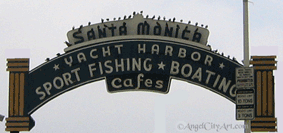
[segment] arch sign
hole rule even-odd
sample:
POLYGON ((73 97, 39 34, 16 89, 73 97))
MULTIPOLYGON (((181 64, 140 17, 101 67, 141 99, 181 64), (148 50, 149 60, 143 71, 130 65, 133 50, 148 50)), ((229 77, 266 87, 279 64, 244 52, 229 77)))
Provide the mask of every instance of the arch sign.
POLYGON ((105 79, 108 92, 113 93, 125 91, 148 91, 167 94, 170 89, 170 83, 171 79, 176 79, 185 81, 200 86, 220 95, 235 103, 236 94, 235 71, 237 67, 244 67, 234 59, 221 55, 215 51, 212 51, 210 47, 207 43, 209 32, 206 27, 175 22, 175 19, 168 21, 146 17, 145 19, 142 14, 134 14, 133 18, 124 18, 124 20, 102 22, 97 24, 91 24, 77 28, 72 30, 67 33, 68 39, 67 46, 65 53, 47 61, 33 69, 29 71, 29 59, 8 59, 7 70, 10 71, 10 83, 9 118, 7 118, 6 131, 28 131, 35 125, 31 114, 48 102, 58 96, 66 92, 74 89, 86 84, 105 79))

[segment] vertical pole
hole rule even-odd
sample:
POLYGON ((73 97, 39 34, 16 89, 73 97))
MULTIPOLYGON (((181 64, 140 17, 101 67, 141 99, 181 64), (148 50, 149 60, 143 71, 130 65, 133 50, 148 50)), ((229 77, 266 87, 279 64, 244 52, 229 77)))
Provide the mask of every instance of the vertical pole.
MULTIPOLYGON (((249 65, 249 59, 250 61, 249 56, 249 22, 248 5, 248 0, 243 0, 243 7, 244 5, 243 11, 244 15, 243 19, 244 29, 244 65, 245 67, 249 67, 250 63, 249 65)), ((251 133, 251 121, 249 120, 245 120, 245 133, 251 133)))
POLYGON ((243 18, 244 23, 243 21, 244 27, 244 65, 245 67, 249 67, 249 59, 250 61, 249 56, 249 21, 248 6, 248 0, 243 0, 244 6, 244 20, 243 18))

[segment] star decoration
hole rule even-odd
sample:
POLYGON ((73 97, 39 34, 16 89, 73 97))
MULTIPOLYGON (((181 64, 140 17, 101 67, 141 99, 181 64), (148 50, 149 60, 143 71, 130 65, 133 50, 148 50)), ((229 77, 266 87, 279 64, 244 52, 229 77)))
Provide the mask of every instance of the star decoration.
POLYGON ((223 69, 225 66, 222 62, 220 65, 219 63, 219 68, 223 69))
POLYGON ((54 64, 54 67, 53 67, 55 71, 60 69, 59 66, 59 64, 54 64))
POLYGON ((164 62, 162 62, 158 64, 158 69, 160 69, 164 70, 165 64, 162 63, 164 62))

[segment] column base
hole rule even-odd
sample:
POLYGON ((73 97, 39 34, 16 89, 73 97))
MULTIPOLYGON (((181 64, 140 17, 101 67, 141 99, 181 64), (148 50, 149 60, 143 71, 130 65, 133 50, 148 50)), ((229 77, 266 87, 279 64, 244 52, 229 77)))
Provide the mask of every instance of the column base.
POLYGON ((251 131, 254 132, 261 132, 265 131, 272 132, 277 132, 277 118, 269 117, 256 117, 255 119, 251 121, 251 131))
POLYGON ((12 132, 17 131, 29 131, 34 127, 35 123, 33 119, 29 116, 30 117, 22 117, 18 116, 20 117, 10 117, 6 119, 7 123, 6 121, 6 129, 4 130, 12 132))

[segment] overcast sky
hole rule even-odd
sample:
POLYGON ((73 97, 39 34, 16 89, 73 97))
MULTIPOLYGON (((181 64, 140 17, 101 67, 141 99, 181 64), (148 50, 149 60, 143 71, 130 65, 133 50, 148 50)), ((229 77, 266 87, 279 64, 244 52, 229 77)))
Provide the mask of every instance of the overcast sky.
MULTIPOLYGON (((102 18, 116 18, 130 15, 134 12, 142 11, 150 16, 154 15, 169 18, 175 17, 178 21, 182 18, 184 22, 191 21, 197 23, 207 25, 210 32, 208 43, 214 48, 241 61, 243 57, 243 26, 242 17, 243 5, 241 0, 151 0, 125 0, 121 1, 115 0, 82 0, 78 1, 70 0, 51 0, 47 1, 29 0, 0 0, 0 81, 1 85, 0 94, 0 115, 8 116, 7 106, 8 102, 8 83, 9 76, 6 70, 6 58, 30 58, 30 70, 43 63, 46 58, 53 58, 58 53, 64 53, 63 49, 67 47, 64 43, 67 39, 66 33, 74 26, 87 25, 88 22, 99 23, 102 18)), ((150 92, 124 92, 111 94, 107 92, 105 81, 95 82, 75 89, 60 96, 49 102, 32 114, 36 126, 29 132, 34 133, 49 133, 53 132, 68 133, 86 132, 113 133, 191 133, 195 132, 224 133, 242 133, 244 129, 223 129, 219 130, 211 128, 210 130, 178 129, 179 124, 188 124, 195 125, 209 122, 213 124, 224 125, 222 124, 243 125, 244 121, 235 121, 235 104, 217 94, 195 85, 182 81, 172 80, 170 91, 167 95, 150 92)), ((278 67, 275 72, 276 92, 276 116, 280 122, 283 117, 281 111, 282 90, 283 68, 281 65, 283 45, 283 17, 283 0, 257 0, 250 2, 250 41, 251 55, 277 55, 278 67)), ((0 123, 0 132, 5 132, 5 121, 0 123)), ((281 126, 279 122, 279 131, 281 126)))

